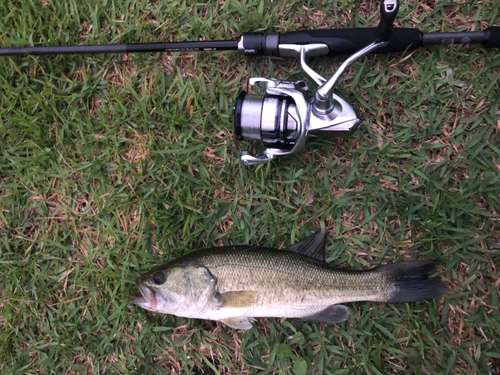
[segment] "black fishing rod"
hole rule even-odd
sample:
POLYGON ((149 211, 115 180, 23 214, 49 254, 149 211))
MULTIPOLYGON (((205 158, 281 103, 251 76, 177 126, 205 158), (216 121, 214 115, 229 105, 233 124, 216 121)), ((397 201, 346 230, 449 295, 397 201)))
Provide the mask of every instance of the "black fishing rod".
POLYGON ((382 0, 380 8, 380 24, 375 28, 361 28, 300 31, 285 33, 247 33, 232 41, 206 41, 130 44, 9 48, 0 48, 0 56, 31 55, 170 52, 217 51, 237 50, 247 55, 286 57, 299 57, 302 72, 319 86, 315 93, 311 96, 305 81, 283 81, 270 78, 250 78, 249 86, 262 85, 267 90, 265 95, 248 94, 243 91, 235 102, 235 134, 240 139, 252 139, 262 141, 267 148, 261 153, 254 156, 245 151, 240 159, 246 164, 260 164, 276 157, 295 153, 304 148, 308 137, 330 137, 350 135, 359 127, 360 121, 351 105, 335 92, 341 76, 355 60, 369 53, 389 53, 413 51, 423 46, 458 44, 480 44, 487 48, 500 48, 500 27, 490 27, 484 31, 436 33, 423 33, 415 28, 394 28, 393 24, 399 8, 399 0, 382 0), (317 56, 334 56, 351 54, 339 67, 333 76, 327 80, 309 66, 305 59, 317 56))
MULTIPOLYGON (((202 41, 180 42, 124 44, 98 45, 51 46, 8 48, 0 48, 0 56, 29 55, 87 54, 132 53, 176 52, 225 51, 236 50, 248 55, 274 56, 285 57, 290 55, 280 50, 280 46, 284 44, 303 45, 321 43, 328 46, 327 56, 335 56, 354 53, 372 42, 378 28, 354 28, 350 29, 329 29, 291 32, 285 33, 244 33, 237 40, 227 41, 202 41)), ((465 32, 423 33, 417 29, 409 28, 394 28, 388 45, 377 49, 375 53, 391 53, 412 51, 424 46, 433 45, 468 44, 480 44, 488 48, 500 48, 500 27, 490 27, 484 31, 465 32)))

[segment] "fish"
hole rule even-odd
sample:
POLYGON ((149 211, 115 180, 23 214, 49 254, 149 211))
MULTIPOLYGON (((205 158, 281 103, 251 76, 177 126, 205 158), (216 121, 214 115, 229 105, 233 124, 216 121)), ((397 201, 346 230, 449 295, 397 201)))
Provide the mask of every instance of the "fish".
POLYGON ((285 249, 280 250, 257 246, 228 246, 195 251, 153 269, 138 278, 136 284, 141 296, 130 296, 133 303, 147 310, 182 317, 220 321, 233 328, 244 330, 250 329, 255 319, 260 317, 299 318, 315 322, 333 324, 348 320, 349 310, 343 303, 366 301, 393 303, 406 303, 437 298, 445 295, 447 291, 445 284, 436 274, 436 263, 431 260, 419 260, 383 265, 370 270, 350 270, 334 268, 325 262, 326 231, 320 231, 285 249))

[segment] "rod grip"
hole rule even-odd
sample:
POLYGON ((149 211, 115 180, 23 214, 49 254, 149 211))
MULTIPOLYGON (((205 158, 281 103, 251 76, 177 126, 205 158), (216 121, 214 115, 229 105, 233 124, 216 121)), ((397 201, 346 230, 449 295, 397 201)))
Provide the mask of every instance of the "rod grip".
MULTIPOLYGON (((329 56, 335 56, 345 54, 352 54, 360 50, 378 39, 378 33, 376 28, 359 28, 355 29, 340 29, 299 31, 281 34, 279 40, 279 44, 302 44, 319 43, 326 44, 329 49, 329 56)), ((422 42, 422 34, 418 29, 402 28, 394 28, 390 41, 388 45, 377 49, 374 53, 386 53, 412 51, 421 46, 422 42)))
POLYGON ((486 31, 486 41, 484 45, 489 48, 500 48, 500 27, 489 27, 486 31))

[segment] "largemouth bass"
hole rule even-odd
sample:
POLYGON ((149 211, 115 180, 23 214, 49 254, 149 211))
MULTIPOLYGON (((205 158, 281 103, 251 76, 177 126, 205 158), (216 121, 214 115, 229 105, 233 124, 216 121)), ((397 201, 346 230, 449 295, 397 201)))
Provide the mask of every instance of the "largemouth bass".
POLYGON ((325 323, 337 323, 347 320, 349 313, 347 308, 339 303, 362 301, 372 301, 392 303, 412 302, 440 297, 447 293, 446 288, 440 278, 430 278, 436 273, 434 261, 414 261, 391 264, 365 271, 335 269, 324 261, 325 233, 319 232, 284 250, 277 250, 263 247, 231 246, 202 250, 185 255, 163 266, 158 267, 140 277, 136 282, 141 295, 131 297, 134 303, 148 310, 185 317, 220 321, 235 329, 250 329, 256 317, 268 317, 300 318, 325 323))

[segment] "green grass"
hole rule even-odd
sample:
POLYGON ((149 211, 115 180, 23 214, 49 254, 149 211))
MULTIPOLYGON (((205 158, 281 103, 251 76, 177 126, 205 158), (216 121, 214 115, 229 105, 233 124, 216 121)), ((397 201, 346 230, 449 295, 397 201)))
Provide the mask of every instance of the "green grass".
MULTIPOLYGON (((0 369, 2 374, 124 373, 317 374, 494 374, 500 372, 500 316, 498 309, 500 226, 500 52, 475 46, 431 47, 406 55, 369 56, 353 64, 339 91, 353 103, 364 122, 363 130, 350 139, 310 142, 302 154, 247 168, 238 161, 241 150, 261 146, 236 142, 232 130, 232 102, 251 76, 302 79, 296 60, 242 57, 234 53, 108 55, 0 58, 0 274, 0 369), (221 324, 150 313, 131 305, 128 299, 138 275, 189 250, 227 244, 265 244, 276 247, 290 245, 316 229, 326 227, 329 233, 327 260, 335 265, 359 269, 407 259, 438 259, 450 292, 443 300, 394 305, 367 303, 349 304, 351 319, 338 325, 323 325, 299 320, 261 319, 251 331, 235 331, 221 324)), ((127 1, 63 0, 18 1, 6 0, 0 3, 0 46, 50 45, 236 38, 240 33, 263 30, 291 31, 300 29, 369 26, 377 24, 376 3, 363 2, 224 1, 208 5, 187 1, 127 1)), ((400 11, 397 23, 426 32, 480 29, 500 23, 500 4, 494 0, 479 2, 405 2, 400 11)), ((310 63, 327 77, 342 60, 323 58, 310 63)))

